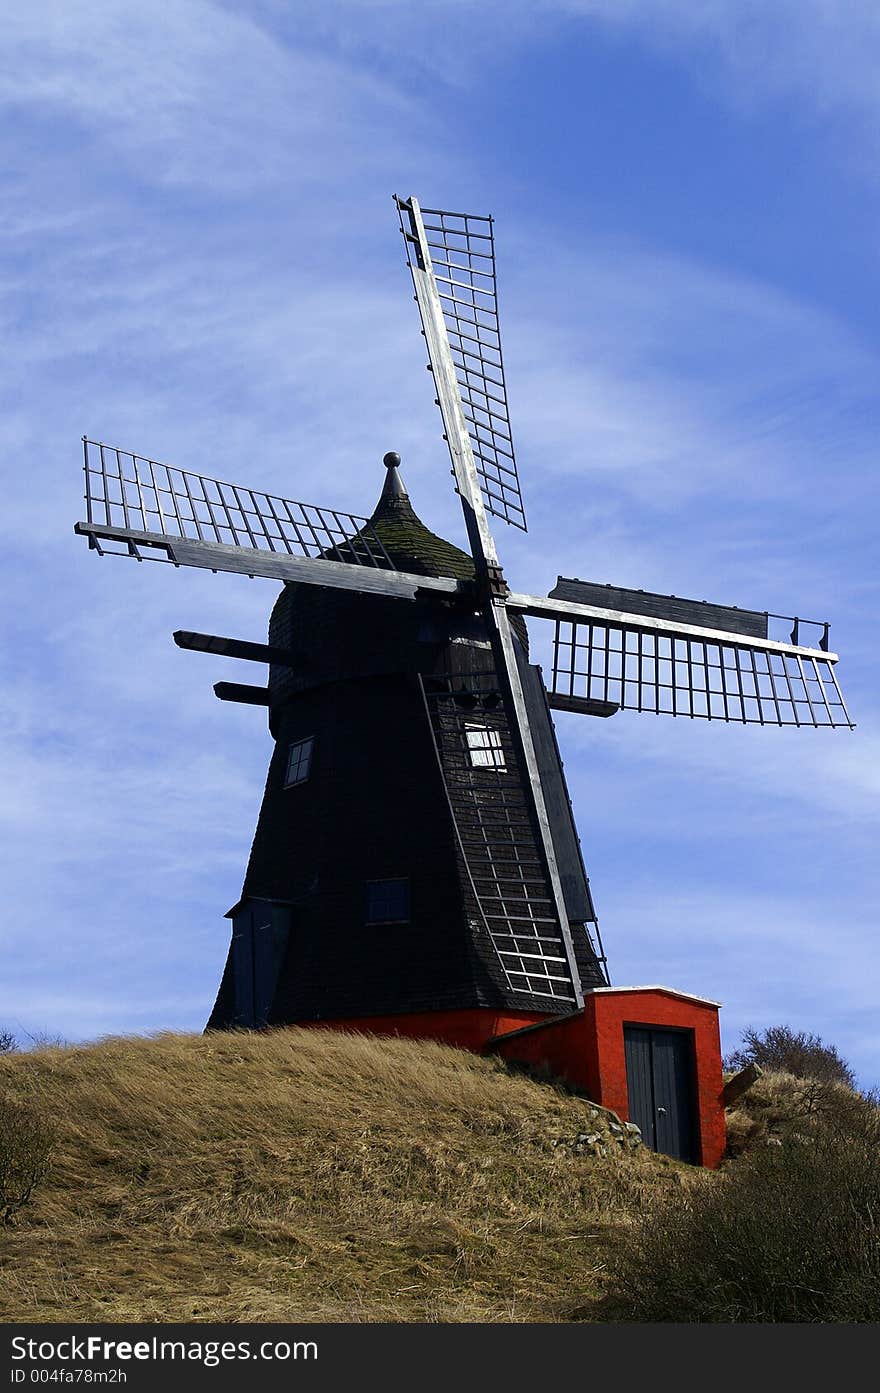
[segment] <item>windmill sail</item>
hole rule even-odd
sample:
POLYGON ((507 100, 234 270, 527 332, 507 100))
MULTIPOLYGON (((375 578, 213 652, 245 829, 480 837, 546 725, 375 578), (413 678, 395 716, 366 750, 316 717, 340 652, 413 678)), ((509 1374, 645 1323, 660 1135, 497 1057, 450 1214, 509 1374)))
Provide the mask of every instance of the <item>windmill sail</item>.
POLYGON ((84 443, 85 500, 88 520, 97 533, 103 528, 257 549, 391 569, 391 562, 377 537, 369 529, 367 520, 336 510, 295 502, 207 477, 87 439, 84 443))
MULTIPOLYGON (((405 202, 397 199, 414 285, 454 473, 474 562, 481 605, 495 658, 499 682, 525 774, 526 800, 541 850, 555 917, 574 986, 576 1006, 583 1004, 576 960, 530 726, 506 601, 507 590, 486 515, 489 510, 513 522, 510 503, 501 507, 502 499, 487 485, 486 458, 478 455, 480 436, 474 435, 473 412, 469 408, 449 330, 449 310, 439 292, 431 260, 428 231, 437 227, 451 258, 455 236, 469 248, 480 234, 469 231, 471 222, 491 222, 452 214, 429 213, 427 227, 418 201, 413 197, 405 202), (459 217, 465 232, 444 232, 445 221, 459 217), (431 217, 441 220, 431 225, 431 217)), ((471 328, 478 334, 483 316, 497 326, 497 309, 494 298, 494 261, 493 257, 490 294, 493 308, 485 312, 474 307, 471 328)), ((524 518, 511 450, 512 478, 524 529, 524 518)))
MULTIPOLYGON (((486 510, 522 530, 527 530, 511 431, 501 345, 496 283, 493 225, 491 217, 420 208, 415 200, 395 199, 429 346, 430 365, 436 377, 443 367, 431 350, 431 338, 420 293, 420 281, 426 281, 439 301, 454 370, 454 382, 486 510)), ((438 395, 448 439, 452 440, 458 426, 448 419, 449 411, 438 381, 438 395)))
POLYGON ((768 614, 561 579, 547 600, 511 594, 508 604, 512 610, 554 622, 552 677, 548 691, 553 708, 602 714, 618 708, 746 724, 853 727, 834 670, 838 655, 828 650, 828 626, 791 618, 791 639, 800 638, 802 630, 817 632, 816 647, 768 638, 768 614))
POLYGON ((487 709, 481 700, 476 722, 472 711, 461 705, 462 677, 466 680, 468 692, 482 698, 494 689, 494 677, 481 673, 457 674, 455 680, 433 676, 420 681, 457 840, 478 913, 511 992, 576 1005, 579 966, 571 962, 559 921, 552 886, 533 831, 528 785, 523 778, 510 727, 501 708, 487 709))
POLYGON ((86 518, 74 526, 96 551, 197 567, 412 598, 418 588, 455 594, 461 588, 455 581, 399 574, 367 519, 341 511, 293 501, 177 468, 99 442, 83 439, 86 518))

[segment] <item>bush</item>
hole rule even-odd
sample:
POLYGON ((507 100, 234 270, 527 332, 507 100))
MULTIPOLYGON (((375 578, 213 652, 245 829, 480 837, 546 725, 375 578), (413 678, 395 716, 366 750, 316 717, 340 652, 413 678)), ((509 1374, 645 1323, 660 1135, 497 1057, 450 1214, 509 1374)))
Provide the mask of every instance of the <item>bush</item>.
POLYGON ((801 1031, 796 1032, 787 1026, 775 1026, 759 1032, 750 1027, 743 1032, 741 1047, 725 1059, 725 1069, 735 1072, 754 1063, 766 1070, 785 1072, 800 1078, 808 1078, 822 1082, 843 1084, 850 1088, 855 1088, 855 1075, 848 1063, 840 1057, 835 1046, 825 1044, 819 1036, 801 1031))
POLYGON ((44 1175, 48 1167, 52 1144, 50 1131, 41 1118, 17 1102, 7 1098, 0 1100, 0 1221, 6 1224, 12 1223, 15 1214, 29 1201, 34 1188, 44 1175))
POLYGON ((16 1040, 13 1034, 9 1031, 0 1029, 0 1054, 13 1052, 16 1048, 16 1040))
POLYGON ((737 1156, 750 1149, 777 1141, 787 1144, 812 1139, 819 1130, 832 1130, 842 1137, 880 1141, 880 1107, 875 1093, 861 1094, 842 1084, 797 1077, 787 1073, 767 1072, 737 1100, 727 1113, 728 1155, 737 1156))
POLYGON ((872 1322, 880 1320, 880 1149, 876 1141, 845 1139, 824 1130, 798 1145, 759 1148, 708 1184, 667 1203, 626 1236, 614 1255, 608 1304, 613 1318, 646 1322, 872 1322))

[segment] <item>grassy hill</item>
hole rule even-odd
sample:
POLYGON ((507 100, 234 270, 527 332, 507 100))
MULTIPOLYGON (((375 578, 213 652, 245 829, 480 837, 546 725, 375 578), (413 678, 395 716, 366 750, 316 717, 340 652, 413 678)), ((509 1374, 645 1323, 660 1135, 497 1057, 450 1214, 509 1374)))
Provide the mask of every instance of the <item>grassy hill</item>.
POLYGON ((0 1057, 0 1096, 17 1099, 47 1120, 55 1138, 50 1171, 13 1225, 0 1230, 0 1316, 4 1321, 325 1320, 557 1321, 597 1319, 608 1253, 633 1220, 673 1191, 717 1184, 718 1178, 641 1150, 592 1157, 574 1150, 577 1135, 597 1130, 587 1101, 510 1072, 501 1062, 432 1044, 288 1029, 264 1034, 165 1035, 152 1039, 113 1039, 85 1047, 50 1048, 0 1057))

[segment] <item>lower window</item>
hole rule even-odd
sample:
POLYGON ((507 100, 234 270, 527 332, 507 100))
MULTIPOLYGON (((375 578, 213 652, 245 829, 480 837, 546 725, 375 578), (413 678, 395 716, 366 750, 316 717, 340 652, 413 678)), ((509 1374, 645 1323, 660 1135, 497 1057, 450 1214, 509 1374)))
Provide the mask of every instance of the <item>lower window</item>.
POLYGON ((410 917, 410 883, 408 878, 391 879, 367 882, 366 920, 368 924, 408 922, 410 917))

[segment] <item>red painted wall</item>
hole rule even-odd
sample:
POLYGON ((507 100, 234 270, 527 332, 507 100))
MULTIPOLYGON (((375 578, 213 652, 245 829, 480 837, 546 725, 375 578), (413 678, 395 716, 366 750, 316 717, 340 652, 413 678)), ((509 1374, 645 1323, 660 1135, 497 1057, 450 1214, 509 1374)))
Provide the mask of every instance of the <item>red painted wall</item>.
POLYGON ((421 1039, 435 1039, 454 1046, 480 1052, 489 1040, 498 1035, 503 1035, 533 1023, 548 1020, 547 1016, 541 1013, 502 1011, 485 1008, 455 1010, 341 1019, 306 1023, 311 1026, 379 1035, 421 1039))
POLYGON ((726 1127, 722 1097, 723 1081, 718 1006, 654 990, 647 991, 595 994, 596 1024, 602 1102, 624 1115, 628 1106, 623 1036, 623 1024, 679 1027, 693 1030, 699 1158, 703 1166, 716 1167, 723 1158, 726 1146, 726 1127))
POLYGON ((540 1067, 586 1092, 590 1098, 628 1120, 628 1103, 623 1030, 624 1024, 679 1027, 693 1031, 699 1161, 703 1166, 716 1167, 723 1157, 726 1145, 718 1006, 661 988, 609 989, 586 993, 583 1013, 562 1019, 535 1013, 476 1009, 343 1019, 310 1024, 319 1027, 382 1035, 434 1039, 480 1053, 493 1040, 493 1049, 506 1059, 540 1067))

